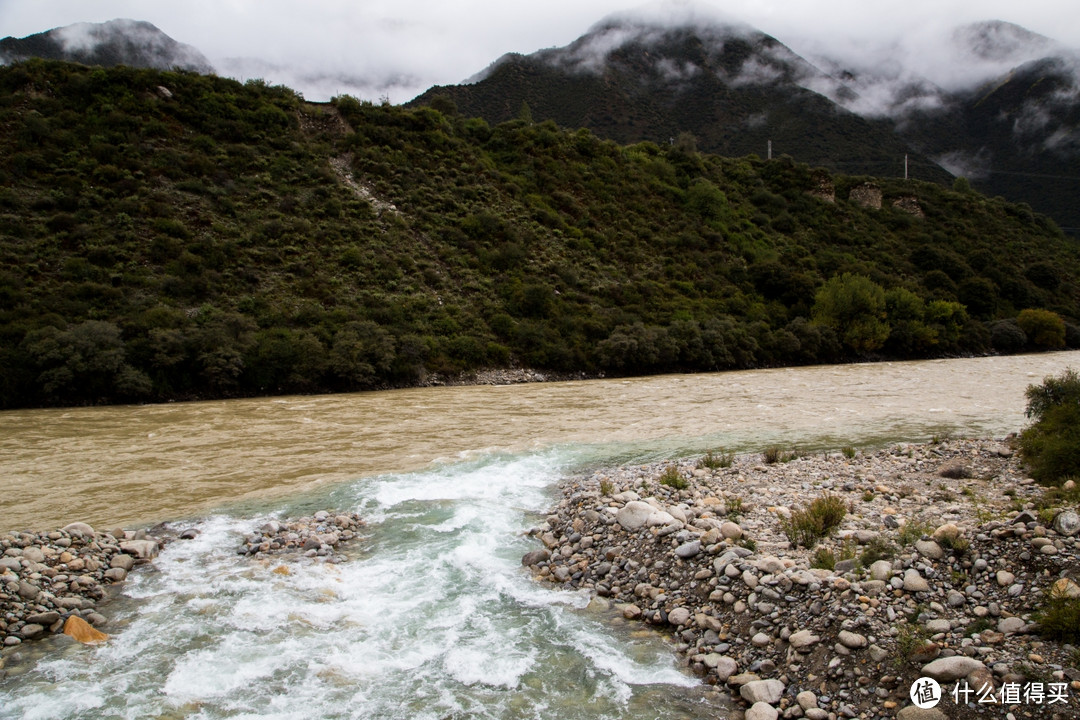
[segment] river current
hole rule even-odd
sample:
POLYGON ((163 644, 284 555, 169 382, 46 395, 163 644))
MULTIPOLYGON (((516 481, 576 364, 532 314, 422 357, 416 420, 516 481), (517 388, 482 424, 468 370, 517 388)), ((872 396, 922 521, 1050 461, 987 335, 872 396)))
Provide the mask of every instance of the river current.
POLYGON ((522 532, 539 522, 556 498, 559 477, 599 464, 640 462, 722 448, 751 453, 771 444, 812 450, 930 439, 934 435, 1001 436, 1024 427, 1024 388, 1079 362, 1080 353, 819 367, 495 387, 431 388, 333 396, 272 398, 149 406, 0 412, 0 532, 85 521, 102 529, 169 522, 178 527, 199 526, 197 540, 171 543, 153 565, 134 573, 108 607, 110 640, 101 646, 82 646, 51 638, 7 655, 8 678, 0 680, 0 718, 654 718, 725 717, 694 679, 680 671, 662 638, 589 607, 588 596, 533 583, 519 559, 536 544, 522 532), (365 540, 354 543, 344 564, 289 563, 289 571, 235 554, 244 535, 267 520, 325 508, 360 511, 368 522, 365 540))

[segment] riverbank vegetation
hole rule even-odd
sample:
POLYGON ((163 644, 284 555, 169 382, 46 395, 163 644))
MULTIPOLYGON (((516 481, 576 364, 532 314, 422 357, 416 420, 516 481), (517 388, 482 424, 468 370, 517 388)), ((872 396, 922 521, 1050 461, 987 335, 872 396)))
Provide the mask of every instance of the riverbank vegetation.
POLYGON ((1070 478, 1080 478, 1080 376, 1072 369, 1068 369, 1059 376, 1046 377, 1042 384, 1028 386, 1026 393, 1028 400, 1026 414, 1035 421, 1020 436, 1020 449, 1033 478, 1045 485, 1060 485, 1070 478))
POLYGON ((1080 347, 1080 255, 1074 241, 1025 206, 928 183, 836 175, 785 159, 727 158, 697 153, 690 138, 626 146, 526 118, 495 125, 457 115, 452 107, 409 109, 339 98, 332 104, 309 104, 289 89, 200 75, 31 61, 0 68, 0 378, 0 407, 161 400, 404 386, 490 367, 523 366, 561 372, 635 374, 1080 347))

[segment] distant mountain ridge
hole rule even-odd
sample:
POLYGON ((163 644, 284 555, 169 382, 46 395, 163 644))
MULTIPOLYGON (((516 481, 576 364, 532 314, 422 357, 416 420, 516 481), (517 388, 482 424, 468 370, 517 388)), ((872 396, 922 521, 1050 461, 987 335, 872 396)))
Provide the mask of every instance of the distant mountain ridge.
POLYGON ((904 156, 909 154, 912 167, 918 166, 923 179, 946 181, 950 175, 897 136, 890 120, 857 115, 811 87, 828 85, 842 95, 840 84, 773 37, 742 24, 707 19, 692 25, 658 25, 619 15, 597 24, 590 32, 564 48, 548 49, 527 56, 510 54, 501 58, 470 84, 432 88, 408 104, 427 105, 438 95, 447 95, 464 115, 475 115, 494 123, 514 118, 526 104, 536 120, 551 119, 565 127, 585 127, 623 144, 647 140, 667 145, 685 131, 692 134, 701 150, 732 156, 767 155, 770 142, 776 155, 791 154, 796 160, 853 173, 902 174, 904 156))
POLYGON ((36 57, 103 66, 127 65, 131 67, 167 70, 176 68, 209 74, 215 69, 197 48, 176 41, 149 22, 126 19, 117 19, 103 23, 82 23, 56 28, 22 38, 7 37, 0 40, 0 65, 36 57))
POLYGON ((439 95, 451 100, 463 114, 499 122, 515 117, 526 104, 535 120, 551 119, 566 127, 584 127, 621 143, 649 140, 663 144, 688 131, 702 150, 735 156, 766 153, 789 154, 797 160, 855 174, 902 176, 906 168, 912 176, 944 183, 964 174, 979 190, 1026 202, 1074 233, 1080 231, 1080 204, 1074 200, 1080 188, 1080 65, 1075 54, 1053 40, 1008 22, 988 21, 964 25, 933 41, 955 60, 943 68, 920 67, 920 59, 895 48, 871 48, 864 57, 839 57, 828 48, 802 56, 775 38, 742 23, 692 13, 675 21, 623 14, 604 19, 572 44, 527 55, 508 54, 465 84, 432 88, 408 104, 428 105, 439 95))

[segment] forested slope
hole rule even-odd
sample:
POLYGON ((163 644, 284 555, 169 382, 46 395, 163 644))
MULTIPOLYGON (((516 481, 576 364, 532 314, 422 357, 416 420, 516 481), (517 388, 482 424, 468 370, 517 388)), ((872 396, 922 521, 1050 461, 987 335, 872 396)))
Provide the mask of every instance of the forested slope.
POLYGON ((1053 225, 1024 206, 931 184, 842 176, 781 159, 727 158, 697 153, 690 144, 619 146, 587 132, 519 119, 495 126, 434 109, 379 106, 341 97, 332 105, 308 104, 288 89, 194 74, 27 61, 0 70, 0 407, 348 390, 421 383, 433 375, 512 365, 571 372, 627 374, 837 361, 871 357, 922 357, 1080 345, 1077 247, 1053 225))

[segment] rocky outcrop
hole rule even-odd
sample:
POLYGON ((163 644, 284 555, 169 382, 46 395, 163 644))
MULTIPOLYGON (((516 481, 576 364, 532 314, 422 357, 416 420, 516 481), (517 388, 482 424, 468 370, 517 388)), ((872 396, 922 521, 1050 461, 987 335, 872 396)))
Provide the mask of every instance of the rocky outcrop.
POLYGON ((882 192, 880 187, 872 183, 867 182, 854 187, 849 194, 849 201, 865 208, 880 210, 882 206, 882 192))

